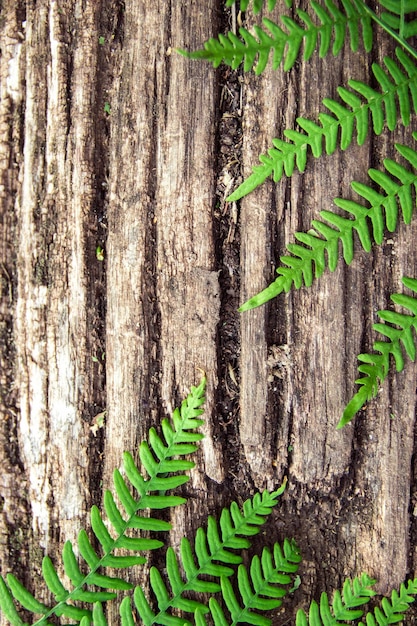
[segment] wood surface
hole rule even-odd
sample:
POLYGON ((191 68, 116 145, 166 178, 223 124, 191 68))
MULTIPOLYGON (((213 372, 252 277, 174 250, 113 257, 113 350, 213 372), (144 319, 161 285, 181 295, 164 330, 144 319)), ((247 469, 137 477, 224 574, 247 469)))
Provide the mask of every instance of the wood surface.
MULTIPOLYGON (((369 255, 359 250, 349 268, 341 263, 333 275, 328 272, 310 288, 284 294, 264 307, 239 315, 237 306, 272 281, 276 266, 295 230, 308 230, 321 209, 330 209, 335 196, 352 197, 350 181, 368 182, 366 171, 394 153, 394 141, 410 141, 410 131, 402 128, 319 160, 310 159, 305 172, 274 184, 271 180, 237 204, 225 202, 225 197, 251 170, 261 152, 301 115, 316 121, 323 97, 336 97, 336 87, 349 79, 370 80, 369 58, 362 52, 351 53, 348 42, 339 58, 314 56, 309 64, 298 63, 288 74, 268 68, 261 77, 185 59, 174 48, 194 49, 220 31, 261 20, 215 1, 179 3, 106 0, 3 0, 0 19, 0 461, 0 574, 12 571, 43 600, 46 596, 40 577, 41 556, 48 554, 59 564, 62 545, 87 525, 90 506, 99 505, 125 450, 135 452, 148 430, 174 409, 205 371, 208 382, 203 445, 189 483, 182 489, 189 503, 172 515, 174 544, 235 498, 241 502, 259 489, 276 488, 287 476, 287 491, 258 545, 293 536, 303 549, 302 584, 287 608, 274 616, 274 623, 287 623, 294 609, 365 570, 378 579, 383 593, 416 573, 415 366, 409 362, 403 373, 389 375, 376 401, 370 402, 353 424, 338 432, 335 428, 344 406, 356 390, 357 354, 371 349, 377 310, 388 307, 390 293, 401 291, 401 275, 417 276, 416 225, 402 226, 369 255), (104 261, 97 259, 96 246, 104 248, 104 261)), ((371 59, 379 61, 392 49, 378 30, 371 59)), ((109 608, 109 625, 120 622, 116 612, 109 608)), ((142 582, 147 573, 133 572, 133 582, 142 582)))

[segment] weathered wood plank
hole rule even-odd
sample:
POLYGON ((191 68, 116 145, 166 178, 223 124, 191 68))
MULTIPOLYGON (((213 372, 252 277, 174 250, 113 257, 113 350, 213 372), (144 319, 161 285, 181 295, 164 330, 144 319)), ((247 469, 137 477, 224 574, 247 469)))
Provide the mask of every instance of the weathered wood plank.
MULTIPOLYGON (((29 563, 36 575, 43 549, 55 557, 66 539, 75 539, 91 501, 90 485, 96 460, 95 443, 90 427, 101 396, 97 389, 100 378, 92 361, 97 313, 90 308, 96 297, 99 272, 93 267, 96 224, 95 211, 97 177, 95 136, 99 127, 96 107, 99 5, 93 2, 81 13, 76 3, 41 2, 32 7, 10 1, 3 7, 5 18, 2 40, 15 47, 7 65, 2 67, 2 79, 9 105, 3 107, 3 125, 9 116, 14 120, 15 132, 9 138, 9 149, 17 163, 3 163, 2 180, 11 166, 14 181, 2 209, 5 220, 16 219, 13 239, 16 268, 10 288, 14 299, 13 334, 15 352, 14 391, 17 413, 7 417, 17 424, 4 428, 19 442, 15 468, 25 475, 21 484, 17 475, 15 490, 6 489, 7 500, 2 514, 4 526, 20 540, 15 552, 27 565, 23 580, 30 585, 29 563), (21 507, 26 507, 27 525, 22 523, 21 507), (18 166, 19 178, 14 178, 13 169, 18 166)), ((5 460, 17 443, 4 441, 5 460)), ((1 573, 8 569, 7 549, 1 573)), ((42 586, 38 597, 46 596, 42 586)))
MULTIPOLYGON (((16 263, 16 254, 14 245, 16 224, 14 201, 19 184, 18 180, 21 158, 19 147, 22 140, 22 130, 20 122, 20 109, 22 101, 21 85, 24 72, 24 66, 22 61, 23 39, 19 17, 19 7, 15 5, 14 10, 10 10, 2 31, 2 53, 0 59, 0 167, 1 171, 0 194, 0 329, 0 422, 1 496, 0 536, 2 572, 16 567, 17 553, 20 549, 23 536, 29 532, 27 495, 25 491, 25 477, 20 459, 19 444, 17 437, 17 413, 16 402, 18 394, 14 384, 14 368, 15 350, 13 332, 13 309, 16 263)), ((27 553, 21 551, 21 560, 22 570, 28 567, 27 553)))
MULTIPOLYGON (((219 319, 220 295, 215 261, 211 217, 214 200, 214 154, 217 86, 214 73, 207 67, 191 63, 171 50, 176 47, 196 47, 199 41, 213 34, 215 2, 207 3, 203 12, 193 4, 182 6, 157 1, 153 9, 135 2, 125 2, 124 40, 120 58, 120 72, 115 85, 110 152, 110 201, 108 211, 109 235, 108 239, 107 344, 106 349, 108 414, 106 428, 105 465, 107 477, 120 462, 121 451, 134 448, 145 437, 150 426, 155 425, 184 397, 188 384, 198 382, 204 369, 209 379, 206 409, 207 420, 206 433, 210 435, 214 409, 214 392, 217 376, 216 332, 219 319)), ((221 482, 224 477, 221 457, 209 435, 204 443, 199 468, 193 475, 193 486, 213 502, 213 492, 206 493, 206 480, 221 482)), ((173 523, 180 537, 201 512, 201 503, 195 499, 195 506, 177 512, 173 523)))
MULTIPOLYGON (((409 242, 417 235, 415 224, 387 238, 370 256, 360 251, 349 269, 341 265, 332 276, 328 272, 308 290, 293 292, 256 311, 237 315, 236 306, 268 283, 295 230, 307 230, 321 208, 331 208, 333 197, 348 194, 351 179, 367 182, 366 172, 393 151, 390 134, 307 165, 306 172, 274 185, 271 180, 237 206, 223 202, 235 178, 242 147, 242 171, 246 176, 259 156, 300 114, 316 120, 322 97, 335 95, 336 86, 351 77, 367 80, 370 72, 361 55, 346 50, 339 59, 314 57, 309 65, 299 64, 287 75, 268 69, 262 77, 231 75, 231 71, 191 62, 172 52, 175 47, 196 48, 227 21, 221 2, 174 4, 158 1, 150 3, 40 0, 35 5, 5 0, 1 25, 0 186, 0 348, 1 554, 1 574, 12 569, 36 588, 43 549, 56 557, 65 539, 73 539, 86 522, 86 509, 100 498, 125 450, 135 450, 151 425, 157 425, 205 371, 208 377, 205 440, 191 483, 184 489, 190 503, 174 516, 175 539, 190 533, 207 512, 261 488, 277 486, 287 474, 288 490, 263 541, 295 536, 303 551, 302 587, 294 596, 294 604, 303 604, 313 594, 365 569, 380 579, 384 591, 415 570, 415 366, 388 378, 377 402, 369 403, 361 419, 341 432, 334 430, 343 407, 354 391, 358 352, 370 349, 376 310, 388 307, 388 293, 401 290, 401 274, 415 275, 417 257, 409 242), (104 264, 94 257, 97 243, 106 247, 104 264), (104 429, 94 424, 94 417, 106 409, 104 429)), ((381 34, 373 55, 380 60, 387 49, 381 34)), ((118 611, 110 609, 108 623, 119 624, 118 611)), ((228 12, 232 26, 245 16, 228 12)), ((409 133, 400 128, 394 135, 409 141, 409 133)))

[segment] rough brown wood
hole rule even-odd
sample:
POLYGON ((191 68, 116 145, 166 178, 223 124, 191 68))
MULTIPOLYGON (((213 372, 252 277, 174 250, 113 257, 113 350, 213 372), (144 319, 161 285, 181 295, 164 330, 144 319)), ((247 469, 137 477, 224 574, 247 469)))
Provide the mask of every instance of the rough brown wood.
MULTIPOLYGON (((387 307, 389 294, 401 290, 401 275, 416 275, 416 224, 401 228, 369 255, 359 251, 352 264, 325 275, 310 288, 287 294, 263 308, 240 315, 236 306, 268 284, 294 230, 307 230, 321 208, 330 208, 334 197, 348 194, 351 179, 367 182, 366 171, 393 154, 393 142, 411 139, 403 129, 309 164, 306 171, 276 185, 270 181, 237 205, 225 203, 225 196, 271 144, 300 114, 316 120, 322 97, 335 95, 337 86, 351 77, 367 81, 370 70, 362 55, 345 50, 343 55, 298 65, 287 75, 267 69, 261 78, 190 62, 174 52, 175 47, 196 48, 220 29, 235 28, 242 18, 237 9, 225 11, 220 0, 187 3, 84 0, 3 1, 1 10, 0 109, 0 462, 0 574, 13 571, 44 600, 39 568, 44 552, 58 559, 64 540, 75 539, 93 503, 99 504, 125 449, 135 451, 146 432, 177 405, 204 370, 208 378, 205 438, 191 481, 183 489, 190 502, 173 516, 174 542, 232 499, 244 499, 257 489, 273 488, 288 476, 288 490, 262 541, 294 536, 303 550, 302 588, 294 594, 293 606, 305 605, 313 595, 365 570, 379 579, 382 592, 398 584, 416 568, 415 386, 416 368, 409 363, 404 373, 390 376, 376 402, 369 403, 361 418, 341 432, 334 429, 344 406, 354 392, 358 353, 371 348, 376 310, 387 307), (105 261, 96 258, 97 245, 105 248, 105 261)), ((384 36, 379 32, 373 58, 380 61, 388 49, 384 36)), ((116 609, 109 608, 109 624, 119 624, 116 609)), ((280 612, 275 623, 287 622, 289 613, 280 612)), ((135 582, 147 575, 134 572, 135 582)))
POLYGON ((4 222, 2 254, 4 284, 1 293, 14 301, 4 300, 5 321, 13 335, 2 347, 7 383, 3 389, 4 407, 8 409, 2 422, 2 455, 5 485, 2 525, 5 548, 2 555, 2 573, 11 568, 23 571, 23 581, 32 565, 36 581, 42 551, 54 555, 67 537, 74 540, 91 504, 96 498, 91 489, 97 479, 98 456, 92 430, 94 415, 104 408, 103 377, 92 360, 96 351, 102 352, 96 310, 101 271, 95 258, 95 243, 98 229, 95 208, 101 165, 97 165, 99 132, 104 132, 103 117, 93 113, 104 106, 97 98, 98 70, 98 3, 83 10, 73 3, 40 2, 35 7, 9 1, 3 6, 2 61, 2 127, 14 131, 3 137, 2 178, 4 182, 2 212, 4 222), (13 370, 7 362, 12 348, 14 357, 13 370))

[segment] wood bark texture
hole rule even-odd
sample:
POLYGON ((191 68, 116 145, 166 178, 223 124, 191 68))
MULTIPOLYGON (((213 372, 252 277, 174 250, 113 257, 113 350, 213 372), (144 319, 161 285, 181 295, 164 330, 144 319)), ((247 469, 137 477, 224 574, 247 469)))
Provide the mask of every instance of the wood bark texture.
MULTIPOLYGON (((274 184, 271 180, 237 204, 224 201, 276 138, 301 115, 316 121, 323 97, 336 97, 336 87, 351 78, 370 81, 369 57, 345 47, 342 55, 297 64, 288 74, 268 68, 260 77, 185 59, 174 48, 197 49, 210 37, 235 27, 246 17, 217 0, 174 2, 170 0, 3 0, 0 4, 0 456, 0 574, 11 571, 43 601, 49 598, 41 579, 41 559, 47 553, 59 565, 63 543, 88 526, 91 505, 101 505, 103 490, 112 486, 112 471, 120 466, 124 450, 135 452, 149 430, 176 407, 205 371, 208 381, 203 443, 190 482, 182 489, 189 503, 172 514, 174 544, 233 500, 243 501, 257 490, 276 488, 286 475, 289 487, 257 546, 293 536, 302 549, 301 586, 287 607, 274 616, 274 624, 287 623, 294 609, 363 571, 377 578, 383 593, 416 573, 417 489, 415 462, 416 367, 410 362, 403 373, 389 375, 376 402, 369 403, 356 421, 340 432, 335 429, 342 410, 355 391, 358 353, 371 350, 376 312, 389 306, 389 294, 401 291, 401 275, 417 276, 416 223, 401 227, 369 255, 359 249, 350 268, 341 263, 333 275, 328 272, 310 288, 284 294, 266 306, 240 315, 237 306, 271 282, 280 256, 296 230, 308 230, 321 209, 331 208, 333 197, 352 197, 350 181, 368 182, 366 171, 394 153, 394 141, 410 142, 411 132, 401 127, 329 157, 309 161, 305 172, 274 184)), ((385 35, 377 30, 372 57, 378 62, 391 50, 385 35)), ((132 583, 145 582, 146 571, 132 572, 132 583)), ((109 625, 119 624, 118 612, 109 606, 109 625)), ((248 25, 263 19, 246 13, 248 25)))

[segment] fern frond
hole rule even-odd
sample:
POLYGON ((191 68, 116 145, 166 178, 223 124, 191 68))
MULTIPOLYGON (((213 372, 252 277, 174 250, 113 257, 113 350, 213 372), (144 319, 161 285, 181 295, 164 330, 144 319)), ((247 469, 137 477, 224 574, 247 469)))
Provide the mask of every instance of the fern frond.
POLYGON ((362 617, 364 613, 363 609, 359 608, 365 605, 376 593, 372 588, 376 581, 363 573, 360 577, 356 578, 352 581, 346 580, 343 586, 342 593, 335 591, 331 605, 328 596, 324 591, 321 595, 320 606, 314 599, 311 603, 309 610, 308 615, 301 609, 298 610, 296 617, 296 626, 336 626, 339 624, 353 621, 362 617))
MULTIPOLYGON (((91 619, 93 614, 100 616, 99 603, 115 598, 114 590, 129 590, 134 586, 120 576, 109 576, 101 572, 107 567, 123 569, 146 562, 146 558, 138 553, 156 549, 164 545, 162 541, 150 538, 128 536, 132 529, 157 532, 170 530, 171 525, 165 521, 141 515, 144 510, 157 510, 183 504, 187 499, 165 493, 185 483, 189 478, 183 473, 193 467, 194 463, 182 457, 195 451, 203 435, 195 431, 203 424, 201 417, 206 382, 204 378, 198 387, 193 387, 179 410, 175 409, 171 420, 165 419, 162 423, 162 438, 153 427, 149 432, 149 441, 143 441, 139 448, 139 455, 146 473, 144 478, 129 452, 124 454, 125 478, 118 469, 114 473, 114 488, 121 506, 117 504, 112 492, 107 490, 104 496, 105 522, 98 508, 94 505, 91 510, 91 527, 99 549, 94 548, 86 531, 81 529, 77 539, 79 559, 70 540, 65 543, 62 554, 64 572, 70 582, 70 586, 62 581, 49 556, 45 556, 42 563, 43 579, 56 600, 55 606, 47 606, 36 599, 12 574, 8 574, 5 581, 0 576, 0 607, 13 626, 21 626, 22 622, 14 605, 15 599, 27 610, 42 616, 36 624, 49 624, 48 619, 53 615, 69 617, 74 620, 91 619), (82 602, 95 605, 93 611, 75 606, 73 602, 82 602), (120 549, 136 553, 128 555, 118 555, 120 549), (91 584, 104 590, 102 591, 90 590, 91 584)), ((99 625, 102 617, 97 617, 99 625)))
POLYGON ((380 187, 380 191, 362 183, 352 182, 352 189, 371 206, 366 206, 361 203, 340 198, 333 200, 335 204, 347 213, 343 216, 326 210, 321 211, 319 215, 327 222, 312 220, 313 228, 306 233, 296 232, 295 237, 300 243, 286 245, 291 255, 279 257, 282 264, 276 271, 279 275, 277 279, 261 292, 254 296, 240 307, 240 311, 248 310, 264 304, 284 291, 288 292, 292 287, 299 289, 303 284, 309 288, 315 278, 320 278, 327 266, 331 272, 336 269, 339 259, 339 243, 342 249, 344 260, 349 265, 353 259, 354 251, 354 233, 356 233, 362 246, 366 251, 370 251, 372 242, 382 244, 385 228, 392 233, 396 229, 400 208, 403 220, 407 225, 411 221, 417 186, 417 152, 409 147, 396 143, 396 149, 410 165, 411 170, 390 159, 384 159, 385 173, 371 168, 368 172, 369 177, 380 187))
MULTIPOLYGON (((134 603, 142 621, 147 626, 155 623, 162 624, 184 624, 185 619, 171 614, 171 609, 177 609, 186 613, 194 613, 198 609, 204 613, 209 610, 202 601, 190 598, 190 593, 201 593, 212 594, 220 591, 221 587, 217 581, 207 580, 207 576, 217 579, 230 577, 234 572, 233 565, 240 565, 243 557, 234 550, 242 551, 250 546, 248 538, 258 533, 285 488, 285 481, 277 491, 258 493, 250 500, 245 501, 242 511, 236 503, 222 510, 219 523, 211 515, 208 519, 207 531, 200 527, 197 531, 195 540, 194 551, 190 542, 185 537, 181 540, 179 556, 172 548, 168 548, 166 556, 166 582, 157 568, 153 566, 150 571, 150 586, 155 597, 159 612, 155 613, 141 588, 136 588, 134 592, 134 603)), ((297 547, 289 542, 285 546, 285 555, 277 549, 275 555, 276 561, 281 567, 280 571, 291 572, 300 559, 297 547)), ((121 610, 122 626, 131 623, 132 616, 130 602, 126 599, 121 610)), ((266 570, 268 566, 268 557, 265 553, 263 564, 266 570)))
MULTIPOLYGON (((252 4, 253 6, 253 11, 255 15, 259 13, 264 5, 266 0, 253 0, 252 4)), ((251 2, 250 0, 240 0, 240 10, 243 12, 247 11, 248 7, 250 6, 251 2)), ((267 11, 272 11, 275 7, 277 0, 267 0, 267 11)), ((226 7, 230 7, 236 3, 236 0, 227 0, 226 7)), ((285 0, 288 8, 292 5, 292 0, 285 0)))
MULTIPOLYGON (((311 603, 308 615, 301 609, 297 612, 296 621, 296 626, 333 626, 359 619, 364 615, 364 610, 356 608, 364 606, 375 594, 371 588, 376 582, 363 573, 361 579, 354 579, 352 586, 346 581, 343 588, 343 595, 336 591, 331 607, 326 592, 321 595, 320 606, 315 600, 311 603)), ((388 624, 398 623, 404 619, 404 614, 414 600, 413 596, 417 594, 417 579, 400 585, 400 593, 393 591, 391 595, 391 601, 387 598, 383 598, 381 602, 382 611, 378 605, 373 611, 366 614, 366 626, 388 626, 388 624)), ((364 626, 363 622, 359 622, 359 626, 364 626)))
MULTIPOLYGON (((283 63, 283 71, 289 71, 298 59, 303 45, 303 60, 308 61, 318 46, 320 58, 325 56, 329 53, 333 39, 332 51, 335 56, 340 52, 349 33, 352 51, 358 50, 361 29, 365 49, 368 53, 372 47, 372 36, 371 19, 361 6, 358 10, 352 0, 343 0, 340 10, 332 0, 324 0, 322 5, 313 0, 310 4, 314 19, 305 11, 297 9, 298 22, 288 16, 281 16, 282 27, 267 18, 262 19, 264 28, 254 24, 252 33, 244 27, 239 28, 240 39, 234 32, 230 31, 225 35, 219 34, 217 39, 213 37, 204 43, 204 49, 191 52, 177 50, 187 58, 205 60, 211 62, 215 68, 223 63, 235 69, 243 63, 243 68, 246 73, 253 68, 257 76, 264 71, 271 53, 273 57, 272 64, 274 71, 283 63)), ((255 6, 260 9, 263 3, 259 1, 255 6)))
POLYGON ((276 183, 285 175, 290 177, 295 169, 304 172, 309 151, 316 159, 322 156, 324 149, 327 155, 332 155, 338 146, 345 151, 354 140, 355 134, 358 145, 363 145, 370 130, 370 122, 375 133, 379 135, 386 125, 390 130, 394 130, 400 117, 405 127, 409 125, 412 112, 417 114, 417 67, 400 47, 396 52, 399 64, 388 57, 384 58, 385 70, 375 62, 372 66, 373 73, 380 86, 380 92, 360 81, 350 80, 348 84, 350 89, 339 87, 337 91, 343 104, 332 99, 324 99, 323 103, 331 113, 319 113, 319 123, 300 117, 297 122, 301 130, 288 129, 284 131, 285 140, 276 138, 272 142, 274 147, 268 150, 268 154, 259 156, 262 165, 253 166, 253 172, 226 200, 235 201, 250 193, 259 186, 271 175, 276 183))
MULTIPOLYGON (((282 603, 282 598, 289 592, 284 586, 290 584, 292 579, 287 572, 293 573, 297 571, 300 560, 299 552, 295 543, 286 540, 283 550, 277 542, 274 546, 274 555, 266 547, 262 553, 261 559, 256 556, 252 560, 249 570, 244 564, 239 566, 237 574, 237 585, 239 590, 240 598, 236 594, 229 579, 225 577, 221 577, 221 586, 222 598, 231 617, 226 618, 225 613, 217 599, 212 597, 209 601, 209 607, 215 626, 234 626, 239 623, 253 624, 255 626, 270 626, 271 620, 259 614, 259 611, 268 611, 278 608, 282 603)), ((203 613, 199 610, 196 616, 196 626, 206 626, 207 623, 203 613)))
MULTIPOLYGON (((376 607, 372 613, 367 613, 366 618, 366 626, 387 626, 391 624, 402 622, 404 619, 404 614, 415 600, 415 596, 417 593, 417 579, 410 580, 405 584, 401 584, 399 593, 394 590, 391 595, 391 601, 387 598, 383 598, 381 604, 382 608, 376 607)), ((365 626, 361 621, 359 626, 365 626)))
POLYGON ((416 5, 414 0, 379 0, 379 4, 387 10, 387 12, 381 12, 381 20, 389 26, 398 32, 401 37, 408 39, 413 36, 417 35, 417 19, 406 19, 406 17, 416 12, 416 5))
MULTIPOLYGON (((378 341, 373 344, 373 349, 381 354, 360 354, 357 360, 364 364, 358 366, 358 371, 365 376, 354 381, 360 385, 360 389, 348 404, 337 427, 341 428, 351 420, 366 402, 377 395, 379 385, 383 383, 389 371, 391 355, 394 359, 397 372, 404 370, 404 351, 411 361, 415 361, 416 355, 417 311, 417 297, 413 297, 402 294, 393 294, 390 299, 396 304, 411 311, 411 315, 388 310, 379 311, 378 315, 385 323, 377 323, 373 325, 374 329, 388 339, 388 341, 378 341)), ((417 294, 417 280, 405 277, 401 280, 405 286, 417 294)))

